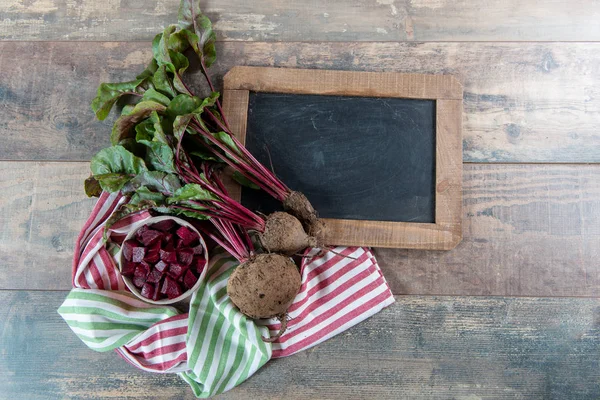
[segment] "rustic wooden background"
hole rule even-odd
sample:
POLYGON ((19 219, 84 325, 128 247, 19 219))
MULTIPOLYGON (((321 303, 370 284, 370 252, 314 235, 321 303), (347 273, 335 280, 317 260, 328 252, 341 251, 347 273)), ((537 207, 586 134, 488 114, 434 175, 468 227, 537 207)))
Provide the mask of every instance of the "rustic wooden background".
MULTIPOLYGON (((233 65, 245 65, 454 74, 464 83, 464 240, 454 251, 375 250, 397 300, 395 305, 362 324, 309 351, 270 363, 250 380, 221 398, 358 399, 366 398, 481 399, 515 398, 600 399, 600 142, 600 2, 589 0, 460 0, 334 0, 330 1, 206 0, 204 10, 213 19, 218 36, 218 62, 213 72, 218 81, 233 65)), ((0 398, 48 399, 53 398, 193 398, 179 378, 138 372, 113 354, 99 354, 85 348, 55 312, 69 288, 73 241, 94 203, 83 194, 82 181, 88 174, 88 159, 107 143, 111 121, 96 122, 89 106, 99 82, 131 79, 150 59, 150 39, 175 18, 179 0, 0 0, 0 398)))

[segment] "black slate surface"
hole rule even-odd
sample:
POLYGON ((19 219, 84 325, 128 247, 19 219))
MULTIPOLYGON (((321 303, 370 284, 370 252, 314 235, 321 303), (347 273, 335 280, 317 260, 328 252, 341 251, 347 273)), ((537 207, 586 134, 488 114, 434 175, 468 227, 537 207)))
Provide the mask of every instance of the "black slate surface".
MULTIPOLYGON (((334 218, 431 223, 435 221, 435 101, 429 100, 262 93, 252 92, 250 96, 246 142, 248 149, 265 165, 272 166, 277 175, 292 189, 304 192, 323 218, 334 218)), ((266 213, 279 209, 279 204, 263 192, 243 188, 242 203, 250 208, 266 213)))

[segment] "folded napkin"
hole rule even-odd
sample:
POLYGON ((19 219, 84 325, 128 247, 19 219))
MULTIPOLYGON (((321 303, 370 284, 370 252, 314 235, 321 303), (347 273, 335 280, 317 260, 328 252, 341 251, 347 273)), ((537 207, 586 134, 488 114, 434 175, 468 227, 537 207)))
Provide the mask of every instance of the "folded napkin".
POLYGON ((190 385, 196 396, 205 398, 231 389, 249 377, 270 359, 291 355, 320 343, 371 316, 394 302, 392 294, 371 252, 367 248, 338 247, 324 254, 315 249, 307 251, 301 265, 302 287, 289 310, 287 331, 276 343, 264 343, 261 338, 279 331, 279 320, 254 321, 241 314, 228 298, 226 291, 227 279, 239 263, 220 249, 211 254, 205 279, 191 299, 188 313, 181 313, 175 307, 151 305, 140 300, 128 291, 116 266, 116 253, 125 236, 133 226, 150 217, 148 212, 127 217, 111 227, 109 241, 103 242, 104 225, 113 212, 128 199, 119 195, 103 193, 77 239, 73 264, 73 288, 58 311, 76 335, 90 348, 97 351, 114 350, 129 363, 143 370, 161 373, 177 373, 190 385))

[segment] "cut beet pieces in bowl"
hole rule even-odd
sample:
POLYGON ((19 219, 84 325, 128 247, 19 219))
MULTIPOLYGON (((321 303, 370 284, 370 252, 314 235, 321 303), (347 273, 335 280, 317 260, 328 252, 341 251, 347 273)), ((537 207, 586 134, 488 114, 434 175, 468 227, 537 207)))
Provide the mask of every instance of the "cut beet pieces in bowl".
POLYGON ((206 265, 206 259, 203 257, 194 257, 192 264, 193 268, 194 268, 198 275, 200 275, 204 269, 206 265))
POLYGON ((151 299, 154 294, 155 290, 155 286, 152 284, 147 282, 147 283, 144 284, 141 290, 141 295, 149 299, 151 299))
POLYGON ((176 281, 171 278, 167 276, 164 281, 161 289, 160 293, 166 295, 170 299, 175 298, 181 295, 182 293, 181 289, 179 285, 176 281))
POLYGON ((193 250, 188 248, 183 248, 185 249, 181 249, 177 252, 178 262, 182 264, 188 266, 192 263, 194 255, 194 251, 193 250))
POLYGON ((152 283, 158 283, 161 279, 163 276, 163 272, 159 271, 156 267, 152 269, 152 271, 148 274, 147 278, 147 282, 152 283))
POLYGON ((166 268, 167 268, 169 264, 162 260, 157 263, 156 263, 154 267, 159 271, 162 272, 164 272, 166 268))
POLYGON ((182 226, 177 229, 176 234, 181 240, 181 242, 184 246, 188 246, 193 242, 198 239, 198 235, 197 234, 186 227, 182 226))
POLYGON ((167 250, 161 249, 160 252, 160 259, 168 263, 174 263, 178 262, 177 256, 177 252, 175 249, 171 250, 167 250))
POLYGON ((151 225, 151 228, 157 230, 164 232, 167 232, 176 227, 177 224, 173 220, 168 219, 155 223, 151 225))
POLYGON ((168 217, 155 217, 149 219, 141 226, 128 234, 123 243, 119 263, 121 273, 128 287, 134 294, 142 299, 161 304, 168 304, 181 300, 191 294, 191 289, 198 285, 199 278, 206 265, 205 244, 198 232, 190 225, 181 219, 168 217))
POLYGON ((189 289, 193 287, 196 283, 198 279, 192 272, 191 270, 188 270, 185 275, 183 282, 186 289, 189 289))
POLYGON ((159 261, 160 259, 160 255, 161 245, 160 240, 153 245, 147 249, 145 257, 144 256, 144 261, 151 263, 155 263, 159 261))
POLYGON ((132 250, 132 257, 131 261, 134 262, 138 263, 142 262, 145 256, 146 252, 146 248, 141 246, 139 247, 134 247, 132 250))
POLYGON ((122 275, 129 277, 133 277, 135 270, 139 263, 135 263, 130 261, 124 260, 126 261, 122 264, 121 271, 122 275))
POLYGON ((142 246, 135 240, 128 240, 123 243, 122 253, 123 251, 123 257, 128 261, 132 261, 133 253, 133 249, 137 248, 142 246))
POLYGON ((148 247, 153 245, 161 240, 163 235, 161 232, 155 230, 149 229, 148 229, 139 237, 138 241, 144 245, 144 246, 148 247))
POLYGON ((171 264, 169 268, 168 275, 172 277, 173 279, 177 280, 186 271, 188 267, 180 264, 171 264))
POLYGON ((133 279, 133 283, 135 287, 140 288, 146 283, 146 278, 144 277, 134 277, 133 279))

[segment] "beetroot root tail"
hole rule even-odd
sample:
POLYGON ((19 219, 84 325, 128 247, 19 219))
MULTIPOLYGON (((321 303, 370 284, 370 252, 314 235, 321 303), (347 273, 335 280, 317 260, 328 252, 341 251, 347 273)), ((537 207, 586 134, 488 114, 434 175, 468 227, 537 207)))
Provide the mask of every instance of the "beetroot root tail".
POLYGON ((287 327, 287 314, 283 314, 277 317, 280 322, 280 329, 276 335, 268 338, 262 337, 262 340, 267 343, 272 343, 278 340, 283 334, 286 331, 287 327))

